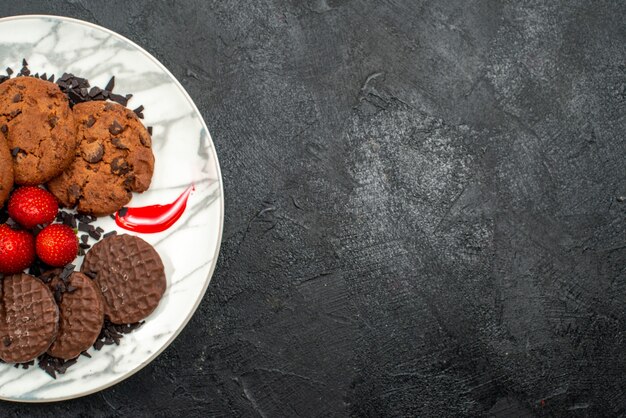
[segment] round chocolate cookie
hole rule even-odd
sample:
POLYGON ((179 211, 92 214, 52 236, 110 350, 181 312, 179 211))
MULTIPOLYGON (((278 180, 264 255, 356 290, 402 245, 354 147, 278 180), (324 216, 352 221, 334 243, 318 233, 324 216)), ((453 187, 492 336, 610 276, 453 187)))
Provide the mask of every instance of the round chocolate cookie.
POLYGON ((105 314, 114 324, 126 324, 140 321, 152 313, 157 306, 166 288, 166 280, 163 264, 159 255, 152 246, 140 238, 129 235, 118 235, 108 237, 93 246, 84 259, 81 271, 94 279, 99 286, 105 301, 105 314))
POLYGON ((17 363, 27 362, 46 352, 56 337, 59 323, 59 311, 51 291, 39 280, 32 276, 25 274, 19 274, 3 278, 0 288, 0 357, 4 362, 17 363))
POLYGON ((44 183, 61 174, 70 164, 74 157, 77 145, 76 128, 68 100, 56 84, 32 77, 17 77, 0 84, 0 131, 7 141, 12 154, 15 183, 22 185, 36 185, 44 183))
POLYGON ((55 295, 60 313, 60 318, 58 335, 47 351, 49 355, 66 360, 75 358, 94 344, 101 330, 104 320, 104 300, 97 284, 82 273, 77 272, 73 273, 64 282, 59 275, 62 270, 58 269, 43 274, 41 280, 48 284, 49 288, 55 295))
POLYGON ((13 167, 11 154, 5 139, 0 136, 0 208, 6 202, 12 189, 14 181, 13 167))
POLYGON ((57 178, 48 183, 48 188, 65 207, 77 207, 78 212, 98 216, 112 214, 127 204, 132 199, 132 192, 143 192, 149 188, 154 169, 154 158, 151 148, 151 137, 134 112, 114 102, 93 101, 77 104, 73 109, 80 144, 77 149, 75 158, 70 168, 57 178))

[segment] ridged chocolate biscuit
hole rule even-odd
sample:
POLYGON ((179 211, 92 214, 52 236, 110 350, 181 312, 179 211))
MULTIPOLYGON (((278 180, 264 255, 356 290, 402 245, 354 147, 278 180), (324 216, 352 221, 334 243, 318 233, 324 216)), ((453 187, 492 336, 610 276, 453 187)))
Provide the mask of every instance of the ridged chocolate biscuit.
POLYGON ((150 185, 154 169, 154 158, 151 148, 151 137, 134 112, 116 103, 100 101, 92 101, 78 104, 73 109, 76 123, 77 135, 80 142, 74 160, 69 168, 61 175, 48 183, 48 188, 65 207, 76 207, 78 212, 98 216, 112 214, 127 204, 132 199, 132 192, 144 192, 150 185))
POLYGON ((104 300, 97 284, 84 274, 77 272, 72 273, 64 282, 59 275, 62 270, 57 269, 43 274, 41 278, 55 295, 60 313, 60 318, 58 335, 47 351, 50 356, 68 360, 76 357, 93 345, 101 330, 104 320, 104 300))
POLYGON ((0 208, 5 203, 12 189, 14 181, 12 158, 6 139, 0 136, 0 208))
POLYGON ((35 277, 25 274, 19 274, 3 278, 0 289, 0 357, 4 362, 17 363, 27 362, 46 352, 57 335, 59 322, 59 311, 52 294, 48 287, 35 277))
POLYGON ((105 300, 105 314, 112 323, 119 324, 136 323, 151 314, 157 306, 166 288, 166 280, 163 264, 159 255, 152 246, 140 238, 129 235, 116 235, 104 239, 93 246, 86 256, 81 271, 91 277, 95 277, 94 281, 98 284, 105 300))
POLYGON ((67 97, 56 84, 32 77, 16 77, 0 84, 0 133, 8 142, 8 146, 12 153, 15 183, 22 185, 36 185, 44 183, 61 174, 70 164, 74 157, 77 145, 76 128, 67 97))

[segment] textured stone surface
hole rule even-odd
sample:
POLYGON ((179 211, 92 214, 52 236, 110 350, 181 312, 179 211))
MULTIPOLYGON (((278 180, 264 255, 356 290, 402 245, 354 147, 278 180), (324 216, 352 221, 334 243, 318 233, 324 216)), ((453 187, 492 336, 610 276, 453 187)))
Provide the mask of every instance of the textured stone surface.
POLYGON ((183 83, 205 116, 220 155, 226 190, 226 224, 220 263, 203 304, 182 334, 156 361, 125 382, 88 398, 52 405, 0 404, 0 416, 205 416, 614 416, 626 414, 624 394, 626 318, 626 247, 624 239, 626 180, 624 168, 626 117, 626 6, 623 2, 543 1, 362 1, 354 0, 258 1, 101 2, 75 1, 17 1, 3 5, 1 14, 46 13, 66 15, 98 23, 131 38, 159 58, 183 83))

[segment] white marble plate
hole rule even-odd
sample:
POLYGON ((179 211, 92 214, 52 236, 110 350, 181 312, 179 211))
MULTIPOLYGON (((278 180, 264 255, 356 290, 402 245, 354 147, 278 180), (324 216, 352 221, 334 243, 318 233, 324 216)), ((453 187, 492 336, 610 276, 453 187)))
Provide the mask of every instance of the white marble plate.
MULTIPOLYGON (((134 108, 144 104, 145 125, 153 127, 153 144, 156 160, 155 173, 150 191, 135 196, 129 206, 170 203, 193 183, 196 189, 182 218, 169 231, 141 236, 156 247, 165 264, 168 286, 164 296, 155 312, 147 318, 144 326, 122 339, 119 346, 105 346, 100 352, 90 349, 91 359, 81 356, 77 364, 55 380, 36 366, 25 370, 0 363, 0 399, 24 402, 44 402, 64 400, 93 393, 120 382, 145 366, 170 344, 190 319, 204 296, 216 263, 222 234, 224 204, 222 183, 218 161, 210 135, 200 113, 184 89, 171 73, 151 55, 129 40, 111 31, 89 23, 63 17, 45 16, 20 16, 0 19, 0 71, 9 66, 18 72, 23 58, 27 59, 32 72, 60 75, 65 72, 88 78, 92 85, 103 87, 112 75, 116 77, 115 92, 134 95, 127 107, 134 108)), ((115 229, 114 221, 102 218, 97 223, 107 231, 115 229)))

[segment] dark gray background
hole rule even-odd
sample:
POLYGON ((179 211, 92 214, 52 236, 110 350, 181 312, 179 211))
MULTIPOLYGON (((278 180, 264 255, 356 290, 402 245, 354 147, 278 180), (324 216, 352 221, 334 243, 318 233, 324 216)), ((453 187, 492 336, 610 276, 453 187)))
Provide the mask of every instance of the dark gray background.
POLYGON ((183 83, 201 110, 212 133, 222 164, 226 197, 225 233, 220 260, 205 300, 187 328, 157 360, 127 381, 94 396, 53 405, 25 406, 0 402, 0 416, 181 416, 514 416, 626 416, 626 204, 617 199, 626 193, 626 4, 622 1, 487 1, 347 0, 237 1, 73 1, 2 1, 1 15, 47 13, 71 16, 100 24, 134 40, 162 61, 183 83))

